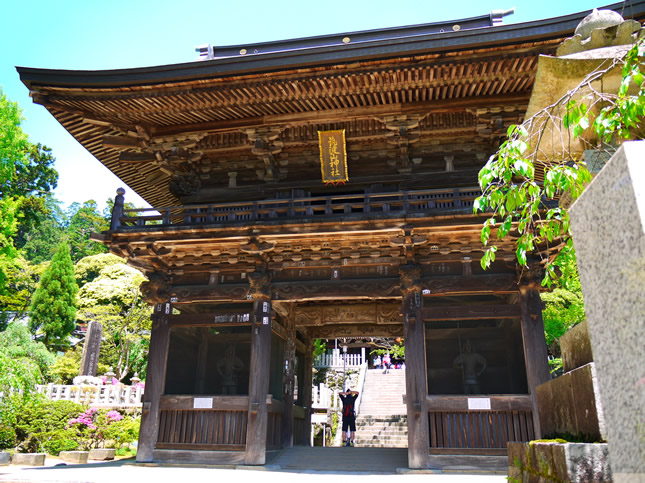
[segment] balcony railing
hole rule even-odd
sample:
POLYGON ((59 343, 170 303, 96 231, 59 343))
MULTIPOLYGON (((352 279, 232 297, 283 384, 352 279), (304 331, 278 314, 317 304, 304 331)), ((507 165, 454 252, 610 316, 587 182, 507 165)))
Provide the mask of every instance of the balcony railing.
POLYGON ((160 208, 134 209, 126 210, 115 204, 113 215, 112 230, 135 229, 139 227, 208 224, 229 224, 245 222, 280 220, 320 220, 325 217, 344 216, 355 214, 381 216, 397 216, 415 213, 438 214, 456 210, 470 212, 475 199, 482 194, 479 188, 456 188, 454 189, 402 191, 389 193, 348 194, 331 196, 320 196, 240 202, 200 204, 160 208))

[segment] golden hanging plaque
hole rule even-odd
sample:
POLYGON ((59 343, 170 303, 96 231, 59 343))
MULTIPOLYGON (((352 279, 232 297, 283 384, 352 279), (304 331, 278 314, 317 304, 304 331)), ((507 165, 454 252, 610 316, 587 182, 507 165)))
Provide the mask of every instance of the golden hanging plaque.
POLYGON ((344 183, 348 181, 347 162, 345 135, 345 130, 337 130, 333 131, 318 131, 319 139, 322 181, 327 184, 344 183))

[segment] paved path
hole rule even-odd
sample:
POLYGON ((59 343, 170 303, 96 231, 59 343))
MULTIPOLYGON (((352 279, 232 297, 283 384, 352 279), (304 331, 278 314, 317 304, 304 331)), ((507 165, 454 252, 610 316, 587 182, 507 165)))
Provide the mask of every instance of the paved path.
MULTIPOLYGON (((124 460, 106 463, 94 463, 83 465, 51 466, 36 468, 12 466, 0 466, 0 482, 71 482, 110 483, 149 482, 160 483, 167 482, 235 481, 244 482, 248 479, 261 479, 263 483, 301 483, 304 474, 308 482, 340 481, 373 483, 375 478, 404 478, 405 482, 456 483, 464 482, 499 483, 506 482, 503 457, 432 456, 431 461, 436 470, 422 471, 407 471, 406 449, 390 448, 311 448, 297 447, 290 450, 279 452, 265 467, 185 465, 138 465, 132 460, 124 460)), ((56 460, 48 458, 48 465, 56 464, 56 460)))

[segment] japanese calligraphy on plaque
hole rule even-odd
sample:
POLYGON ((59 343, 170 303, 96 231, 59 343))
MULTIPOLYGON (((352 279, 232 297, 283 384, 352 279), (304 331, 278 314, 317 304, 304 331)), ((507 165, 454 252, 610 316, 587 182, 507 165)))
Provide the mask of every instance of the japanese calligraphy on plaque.
POLYGON ((345 130, 338 130, 334 131, 318 131, 319 139, 322 179, 323 183, 344 183, 348 181, 346 148, 345 137, 345 130))

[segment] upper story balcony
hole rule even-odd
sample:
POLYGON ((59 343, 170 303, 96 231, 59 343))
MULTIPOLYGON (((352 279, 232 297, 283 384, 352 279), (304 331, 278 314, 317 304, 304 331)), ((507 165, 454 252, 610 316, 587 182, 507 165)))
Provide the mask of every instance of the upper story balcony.
POLYGON ((423 217, 462 214, 466 215, 471 214, 474 201, 482 193, 478 187, 448 189, 415 190, 379 193, 362 193, 321 196, 293 197, 286 199, 272 199, 185 205, 160 208, 134 209, 126 210, 116 201, 110 230, 122 232, 146 230, 157 230, 169 227, 183 227, 199 225, 233 226, 238 225, 271 225, 283 223, 320 223, 344 220, 394 219, 406 217, 423 217))

